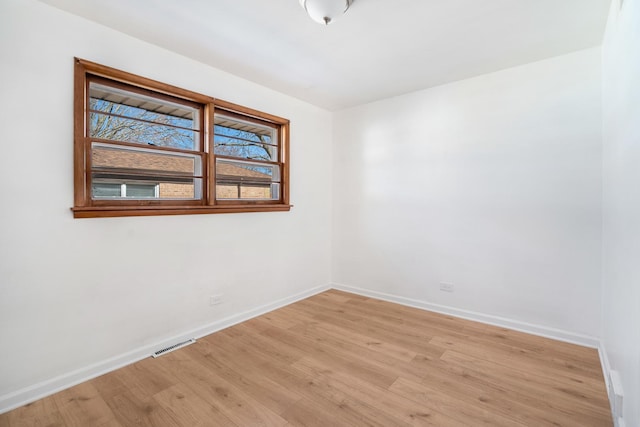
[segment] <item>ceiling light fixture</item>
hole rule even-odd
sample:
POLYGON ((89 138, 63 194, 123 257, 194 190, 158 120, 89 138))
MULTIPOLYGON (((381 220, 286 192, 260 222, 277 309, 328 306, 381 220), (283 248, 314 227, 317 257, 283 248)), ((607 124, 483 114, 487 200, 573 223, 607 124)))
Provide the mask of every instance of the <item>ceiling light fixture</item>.
POLYGON ((346 12, 353 2, 355 0, 300 0, 300 4, 307 12, 310 17, 315 21, 321 24, 328 25, 335 19, 346 12))

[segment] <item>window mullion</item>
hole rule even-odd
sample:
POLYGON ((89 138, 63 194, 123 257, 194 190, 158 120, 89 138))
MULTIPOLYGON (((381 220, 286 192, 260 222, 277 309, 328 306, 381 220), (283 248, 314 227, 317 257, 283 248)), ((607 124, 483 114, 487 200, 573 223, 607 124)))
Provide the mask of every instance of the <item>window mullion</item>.
POLYGON ((215 108, 213 103, 209 103, 204 106, 204 129, 203 133, 205 140, 203 146, 206 153, 206 174, 207 176, 205 180, 207 186, 206 190, 205 205, 212 206, 216 204, 216 199, 215 195, 216 187, 216 166, 214 150, 214 112, 215 108))

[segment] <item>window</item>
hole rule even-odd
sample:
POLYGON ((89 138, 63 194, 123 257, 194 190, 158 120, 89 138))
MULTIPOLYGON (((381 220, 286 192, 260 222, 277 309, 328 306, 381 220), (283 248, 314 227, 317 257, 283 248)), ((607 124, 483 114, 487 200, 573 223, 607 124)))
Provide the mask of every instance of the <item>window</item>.
POLYGON ((76 58, 75 89, 75 161, 74 174, 75 190, 74 217, 85 217, 272 211, 285 211, 290 209, 288 194, 288 140, 289 124, 288 120, 82 60, 76 58))

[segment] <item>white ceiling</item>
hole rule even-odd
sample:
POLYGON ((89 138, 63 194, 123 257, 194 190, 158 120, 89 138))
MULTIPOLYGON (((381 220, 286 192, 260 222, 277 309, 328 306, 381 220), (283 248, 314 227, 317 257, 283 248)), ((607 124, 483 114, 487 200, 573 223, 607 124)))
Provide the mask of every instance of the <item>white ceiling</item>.
POLYGON ((347 13, 327 27, 314 23, 295 0, 41 0, 49 4, 231 73, 330 110, 341 109, 598 45, 602 39, 610 0, 356 0, 347 13))

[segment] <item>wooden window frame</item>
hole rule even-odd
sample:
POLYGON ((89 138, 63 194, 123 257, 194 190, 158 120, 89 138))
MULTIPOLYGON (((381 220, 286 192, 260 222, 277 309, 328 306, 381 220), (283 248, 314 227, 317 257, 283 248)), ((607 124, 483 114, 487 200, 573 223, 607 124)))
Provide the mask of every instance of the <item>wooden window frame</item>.
POLYGON ((156 81, 75 57, 74 88, 74 206, 72 210, 74 218, 198 214, 256 212, 290 211, 291 206, 289 202, 289 120, 232 103, 156 81), (140 93, 146 93, 156 98, 178 100, 182 103, 201 106, 200 143, 199 153, 202 157, 202 195, 200 199, 170 200, 119 200, 91 199, 91 143, 100 139, 89 137, 88 102, 89 82, 93 79, 106 80, 114 86, 124 85, 140 93), (224 113, 230 113, 248 120, 256 120, 271 125, 278 130, 278 158, 276 163, 280 168, 280 192, 278 200, 216 200, 216 156, 213 149, 213 137, 214 115, 217 109, 224 113))

